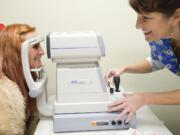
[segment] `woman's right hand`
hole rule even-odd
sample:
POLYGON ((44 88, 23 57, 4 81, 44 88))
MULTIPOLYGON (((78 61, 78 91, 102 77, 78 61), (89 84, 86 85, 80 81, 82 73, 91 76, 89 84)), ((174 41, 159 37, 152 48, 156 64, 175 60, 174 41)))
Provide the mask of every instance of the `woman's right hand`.
POLYGON ((110 82, 110 79, 115 76, 118 76, 125 72, 125 67, 121 67, 123 68, 115 69, 109 69, 105 75, 105 80, 106 82, 110 82))

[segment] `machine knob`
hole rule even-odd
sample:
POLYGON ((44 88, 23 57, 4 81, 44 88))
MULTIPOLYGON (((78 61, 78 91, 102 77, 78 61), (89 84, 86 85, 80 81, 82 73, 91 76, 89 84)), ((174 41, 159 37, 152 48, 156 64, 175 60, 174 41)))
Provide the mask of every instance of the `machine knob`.
POLYGON ((113 94, 114 93, 114 89, 112 88, 110 88, 110 94, 113 94))
POLYGON ((119 88, 120 82, 120 77, 119 76, 115 76, 114 75, 113 80, 115 86, 115 90, 116 92, 120 92, 119 88))
POLYGON ((121 125, 122 123, 122 121, 120 119, 118 122, 118 125, 121 125))
POLYGON ((110 123, 113 125, 116 125, 116 122, 114 120, 110 123))

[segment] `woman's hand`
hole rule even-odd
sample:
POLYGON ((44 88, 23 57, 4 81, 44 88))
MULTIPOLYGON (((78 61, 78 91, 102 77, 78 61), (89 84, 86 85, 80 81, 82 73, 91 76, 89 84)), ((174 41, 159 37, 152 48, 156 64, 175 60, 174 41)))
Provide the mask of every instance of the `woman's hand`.
POLYGON ((132 118, 134 114, 139 108, 145 104, 143 99, 143 94, 139 93, 135 93, 133 94, 124 94, 124 97, 115 101, 108 105, 108 110, 106 111, 111 112, 120 111, 120 115, 119 113, 115 120, 116 121, 117 121, 122 118, 123 115, 128 114, 128 116, 126 120, 126 122, 129 122, 132 118))
POLYGON ((109 69, 107 73, 105 75, 105 81, 107 82, 111 82, 109 81, 112 77, 117 76, 118 76, 125 72, 125 67, 123 67, 119 69, 109 69))

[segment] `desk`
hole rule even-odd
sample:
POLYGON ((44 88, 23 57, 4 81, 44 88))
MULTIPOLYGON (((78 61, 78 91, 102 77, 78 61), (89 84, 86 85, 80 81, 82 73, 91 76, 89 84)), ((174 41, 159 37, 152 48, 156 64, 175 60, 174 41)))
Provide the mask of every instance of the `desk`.
MULTIPOLYGON (((158 134, 156 135, 173 135, 163 123, 163 122, 159 120, 151 110, 146 106, 143 107, 137 111, 137 127, 136 129, 141 132, 150 131, 154 131, 158 134)), ((125 135, 127 132, 127 130, 114 130, 98 131, 80 132, 61 133, 53 133, 53 123, 52 119, 43 119, 38 123, 37 128, 35 132, 35 135, 117 135, 115 134, 125 135)))

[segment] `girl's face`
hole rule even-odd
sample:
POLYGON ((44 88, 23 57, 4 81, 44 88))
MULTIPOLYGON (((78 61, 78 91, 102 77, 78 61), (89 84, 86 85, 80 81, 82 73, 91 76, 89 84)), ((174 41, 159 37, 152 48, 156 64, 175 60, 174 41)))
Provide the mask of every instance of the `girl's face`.
POLYGON ((171 36, 170 37, 172 27, 170 18, 165 17, 163 14, 157 12, 154 12, 150 13, 143 14, 138 13, 137 17, 136 26, 137 29, 141 29, 144 34, 145 38, 145 40, 149 42, 158 40, 162 38, 170 38, 171 36))
MULTIPOLYGON (((39 43, 37 44, 36 44, 30 47, 29 50, 29 60, 30 68, 40 68, 42 65, 41 60, 41 56, 44 55, 44 52, 39 43)), ((32 33, 27 34, 25 38, 26 40, 35 36, 37 36, 37 33, 34 32, 32 33)))

